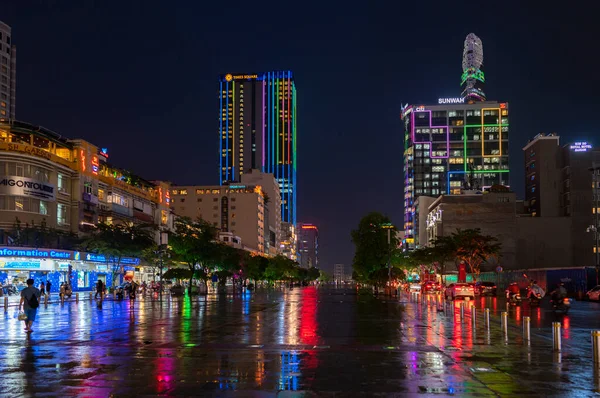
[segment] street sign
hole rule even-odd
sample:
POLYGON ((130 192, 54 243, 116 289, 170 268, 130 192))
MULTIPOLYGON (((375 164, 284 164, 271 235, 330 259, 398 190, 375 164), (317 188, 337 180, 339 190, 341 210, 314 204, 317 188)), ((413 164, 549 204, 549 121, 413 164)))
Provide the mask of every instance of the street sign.
POLYGON ((496 268, 496 272, 499 273, 501 273, 503 271, 503 267, 501 266, 497 266, 496 268))

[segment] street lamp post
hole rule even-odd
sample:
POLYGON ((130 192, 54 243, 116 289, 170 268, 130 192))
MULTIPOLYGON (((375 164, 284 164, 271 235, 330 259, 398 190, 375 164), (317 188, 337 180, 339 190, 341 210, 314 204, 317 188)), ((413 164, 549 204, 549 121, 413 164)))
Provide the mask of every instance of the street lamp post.
POLYGON ((388 284, 390 295, 391 297, 392 295, 391 291, 392 287, 391 280, 392 280, 391 275, 391 230, 395 227, 390 223, 385 223, 380 225, 382 228, 387 229, 387 234, 388 256, 387 260, 388 272, 388 284))

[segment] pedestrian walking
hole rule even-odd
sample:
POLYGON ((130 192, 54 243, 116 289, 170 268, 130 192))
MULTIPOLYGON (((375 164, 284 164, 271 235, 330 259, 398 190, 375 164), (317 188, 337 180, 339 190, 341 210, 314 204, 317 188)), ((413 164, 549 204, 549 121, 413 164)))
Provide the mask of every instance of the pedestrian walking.
POLYGON ((27 279, 27 287, 21 291, 21 297, 19 306, 19 310, 23 310, 25 314, 26 318, 24 319, 25 325, 25 331, 29 333, 33 332, 32 325, 36 317, 37 309, 39 306, 41 294, 42 294, 40 290, 34 287, 34 279, 27 279))
POLYGON ((48 299, 50 299, 51 291, 51 287, 52 285, 50 281, 48 280, 46 283, 46 293, 48 297, 48 299))
POLYGON ((40 288, 39 289, 42 295, 46 294, 45 293, 45 283, 42 281, 40 285, 40 288))
POLYGON ((96 288, 95 298, 97 298, 99 294, 102 301, 104 290, 104 285, 102 281, 103 280, 98 279, 97 281, 96 288))

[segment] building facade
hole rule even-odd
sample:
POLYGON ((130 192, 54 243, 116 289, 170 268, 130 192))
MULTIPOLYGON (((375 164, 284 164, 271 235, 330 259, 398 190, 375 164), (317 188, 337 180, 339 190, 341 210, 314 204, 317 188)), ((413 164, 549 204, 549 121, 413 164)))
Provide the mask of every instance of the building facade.
POLYGON ((253 185, 230 184, 226 186, 177 186, 171 188, 172 210, 178 216, 188 217, 193 220, 201 219, 212 224, 218 228, 221 233, 230 233, 241 238, 241 243, 244 249, 259 253, 267 253, 265 238, 265 211, 264 194, 261 186, 253 185))
POLYGON ((241 176, 253 168, 274 175, 278 183, 281 197, 281 221, 296 225, 296 195, 297 191, 296 178, 296 91, 294 77, 291 71, 274 71, 272 72, 249 74, 230 73, 220 76, 219 91, 220 177, 220 184, 224 185, 241 182, 241 176))
POLYGON ((569 235, 570 246, 568 250, 572 254, 571 267, 578 267, 594 266, 600 262, 597 254, 600 250, 600 244, 597 243, 599 222, 596 216, 600 207, 600 197, 597 190, 600 185, 600 177, 598 169, 600 165, 600 150, 583 141, 575 142, 560 146, 558 136, 554 134, 546 135, 538 133, 523 149, 526 168, 526 177, 525 184, 528 214, 548 220, 554 217, 565 217, 569 219, 567 229, 563 230, 562 235, 569 235))
POLYGON ((509 156, 508 152, 509 132, 509 119, 508 104, 490 101, 465 104, 462 98, 455 99, 440 99, 438 105, 408 105, 403 107, 401 116, 404 123, 404 229, 407 242, 414 247, 415 229, 415 199, 420 196, 437 196, 441 194, 458 194, 465 188, 484 191, 495 185, 509 186, 509 156))
POLYGON ((298 256, 300 265, 305 268, 318 267, 318 227, 312 224, 302 223, 298 225, 298 256))
POLYGON ((4 121, 15 118, 16 96, 16 47, 12 43, 12 36, 11 27, 0 21, 0 121, 4 121))
POLYGON ((517 234, 516 199, 515 194, 507 189, 499 191, 476 194, 443 195, 430 205, 427 220, 427 230, 429 240, 434 240, 438 238, 448 236, 460 229, 480 229, 482 234, 496 237, 501 245, 500 259, 486 264, 492 271, 500 262, 506 269, 516 269, 517 265, 516 253, 517 234))
POLYGON ((245 173, 241 177, 241 185, 261 186, 265 204, 264 209, 265 231, 265 252, 270 255, 274 256, 280 253, 280 245, 282 238, 281 205, 281 199, 279 185, 272 174, 267 173, 263 173, 256 169, 252 169, 245 173))
POLYGON ((524 155, 525 177, 525 200, 528 204, 527 209, 528 214, 534 217, 558 217, 562 214, 560 206, 561 196, 562 151, 559 144, 559 136, 555 134, 537 134, 523 149, 524 155))
MULTIPOLYGON (((20 280, 27 275, 39 276, 49 274, 60 276, 71 275, 71 284, 76 289, 90 288, 101 275, 109 274, 107 265, 110 260, 96 254, 74 252, 69 236, 84 236, 100 222, 152 224, 156 226, 156 243, 160 242, 161 230, 172 229, 172 216, 170 210, 169 184, 162 182, 149 182, 124 170, 111 166, 108 162, 108 151, 83 140, 71 140, 44 128, 13 120, 0 123, 0 244, 9 247, 5 253, 6 260, 0 261, 0 280, 20 280), (53 256, 51 251, 67 253, 61 257, 53 256), (41 247, 48 253, 41 253, 41 247)), ((138 259, 129 261, 128 267, 140 266, 138 259)))

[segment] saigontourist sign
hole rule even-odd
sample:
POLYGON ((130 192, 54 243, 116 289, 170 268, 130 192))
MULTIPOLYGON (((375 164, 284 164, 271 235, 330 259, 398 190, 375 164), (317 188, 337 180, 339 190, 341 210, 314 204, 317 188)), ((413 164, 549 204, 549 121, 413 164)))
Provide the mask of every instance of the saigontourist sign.
POLYGON ((47 201, 55 201, 55 186, 51 184, 25 177, 15 176, 0 176, 0 194, 6 195, 19 196, 32 197, 47 201))

